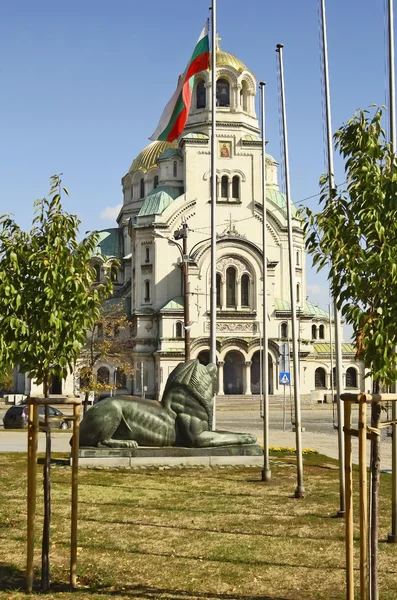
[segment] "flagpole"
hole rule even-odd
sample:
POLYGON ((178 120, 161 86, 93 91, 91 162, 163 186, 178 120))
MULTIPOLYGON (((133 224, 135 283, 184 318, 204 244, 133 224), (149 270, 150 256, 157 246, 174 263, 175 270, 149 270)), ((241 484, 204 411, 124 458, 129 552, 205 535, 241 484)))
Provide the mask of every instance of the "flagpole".
MULTIPOLYGON (((211 13, 212 62, 211 81, 211 95, 212 99, 211 106, 211 116, 212 120, 211 127, 211 262, 210 285, 210 362, 217 365, 216 344, 216 323, 217 319, 216 310, 216 216, 217 187, 216 166, 216 63, 216 0, 212 0, 211 13)), ((215 393, 213 405, 213 414, 212 429, 216 430, 216 393, 215 393)), ((218 386, 223 384, 223 382, 218 382, 218 386)))
POLYGON ((279 55, 280 90, 283 128, 283 142, 284 158, 287 212, 288 240, 289 267, 290 283, 291 312, 292 332, 293 358, 294 394, 295 418, 296 448, 297 470, 297 486, 295 492, 295 498, 301 498, 304 496, 303 473, 302 444, 302 435, 300 397, 300 382, 299 369, 297 315, 296 296, 296 285, 295 268, 293 252, 292 220, 291 209, 290 183, 289 178, 288 141, 287 135, 286 114, 283 63, 283 59, 282 54, 283 44, 277 44, 276 49, 279 55))
POLYGON ((266 482, 271 480, 271 474, 269 458, 269 384, 268 351, 268 337, 267 316, 268 312, 267 303, 267 216, 266 193, 266 177, 265 160, 266 156, 265 149, 266 144, 265 135, 265 83, 260 81, 261 101, 261 125, 262 147, 262 198, 263 214, 262 229, 263 251, 263 283, 262 287, 263 293, 263 326, 262 337, 263 341, 262 362, 263 415, 263 442, 264 464, 262 474, 262 481, 266 482))
MULTIPOLYGON (((394 21, 393 0, 388 0, 388 44, 389 66, 389 107, 390 142, 393 153, 396 154, 396 131, 395 108, 395 72, 394 49, 394 21)), ((391 524, 392 526, 391 533, 388 534, 388 543, 397 543, 397 424, 392 425, 392 520, 391 524)), ((397 422, 397 402, 392 402, 392 420, 397 422)))
MULTIPOLYGON (((343 390, 342 369, 342 350, 341 319, 340 312, 337 307, 337 299, 334 298, 335 355, 337 408, 338 434, 339 485, 339 510, 336 515, 343 518, 345 514, 345 467, 344 444, 344 417, 341 396, 343 390)), ((324 89, 326 116, 327 150, 329 193, 331 197, 335 191, 334 170, 332 139, 331 114, 329 84, 327 38, 325 8, 325 0, 321 0, 322 34, 323 60, 324 82, 324 89)))

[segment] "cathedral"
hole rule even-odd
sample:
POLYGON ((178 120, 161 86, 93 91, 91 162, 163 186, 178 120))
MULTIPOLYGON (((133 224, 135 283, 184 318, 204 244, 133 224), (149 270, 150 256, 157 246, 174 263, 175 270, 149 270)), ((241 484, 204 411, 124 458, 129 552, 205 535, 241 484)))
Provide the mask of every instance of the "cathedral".
MULTIPOLYGON (((188 295, 190 320, 189 324, 191 356, 206 364, 209 360, 210 294, 210 196, 211 74, 209 70, 195 76, 190 113, 183 133, 176 142, 155 141, 146 146, 134 159, 129 170, 122 178, 123 204, 117 220, 117 227, 100 232, 100 239, 93 263, 100 280, 105 256, 118 258, 121 266, 114 278, 115 295, 126 299, 133 350, 134 376, 124 384, 124 392, 154 398, 161 398, 168 375, 184 357, 184 310, 183 261, 188 261, 188 295), (176 238, 183 227, 186 234, 187 256, 176 238)), ((218 394, 223 395, 259 395, 261 387, 261 354, 263 322, 261 155, 261 136, 255 108, 258 80, 240 59, 218 48, 216 52, 217 78, 216 139, 217 163, 217 240, 216 249, 218 394)), ((283 396, 284 386, 280 381, 280 372, 293 370, 281 359, 290 354, 288 344, 291 340, 291 311, 289 287, 286 199, 278 185, 278 163, 270 154, 266 154, 268 257, 266 292, 268 296, 268 336, 269 394, 283 396)), ((294 255, 299 322, 299 362, 302 398, 308 401, 331 401, 332 371, 330 336, 334 339, 333 324, 326 311, 309 301, 306 294, 306 256, 302 223, 293 212, 294 255)), ((364 389, 364 371, 362 363, 355 360, 355 350, 351 344, 343 343, 343 384, 345 389, 353 391, 364 389)), ((114 381, 117 365, 103 364, 101 374, 114 381)), ((64 386, 63 392, 78 392, 78 383, 71 377, 64 386)))

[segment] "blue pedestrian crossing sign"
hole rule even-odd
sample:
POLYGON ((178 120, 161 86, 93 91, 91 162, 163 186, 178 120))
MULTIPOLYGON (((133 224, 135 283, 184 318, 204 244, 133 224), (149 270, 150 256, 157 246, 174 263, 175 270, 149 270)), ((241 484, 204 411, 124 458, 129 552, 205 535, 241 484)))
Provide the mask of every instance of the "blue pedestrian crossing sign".
POLYGON ((290 373, 288 372, 280 372, 280 376, 279 381, 280 379, 280 384, 285 385, 290 385, 290 373))

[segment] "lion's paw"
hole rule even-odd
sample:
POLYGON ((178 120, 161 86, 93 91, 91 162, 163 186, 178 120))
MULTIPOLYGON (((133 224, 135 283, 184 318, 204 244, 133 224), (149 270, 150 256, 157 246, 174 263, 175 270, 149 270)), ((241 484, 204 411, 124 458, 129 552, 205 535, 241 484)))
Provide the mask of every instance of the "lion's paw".
POLYGON ((101 440, 103 441, 98 444, 98 447, 123 448, 136 448, 138 447, 138 443, 134 440, 122 440, 108 439, 106 440, 101 440))

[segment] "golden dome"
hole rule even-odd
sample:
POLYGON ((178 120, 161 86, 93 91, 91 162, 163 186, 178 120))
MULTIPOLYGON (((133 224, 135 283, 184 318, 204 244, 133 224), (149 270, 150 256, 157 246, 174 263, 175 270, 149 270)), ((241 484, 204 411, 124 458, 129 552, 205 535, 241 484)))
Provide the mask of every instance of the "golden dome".
MULTIPOLYGON (((246 70, 245 64, 238 58, 234 55, 230 53, 222 51, 218 46, 216 53, 216 67, 224 66, 228 66, 233 68, 239 72, 246 70)), ((211 52, 210 54, 210 62, 211 60, 211 52)))
POLYGON ((150 169, 156 166, 157 160, 160 155, 166 150, 169 149, 178 148, 178 141, 171 142, 163 141, 154 141, 144 148, 133 161, 129 170, 131 174, 139 170, 146 172, 150 169))

